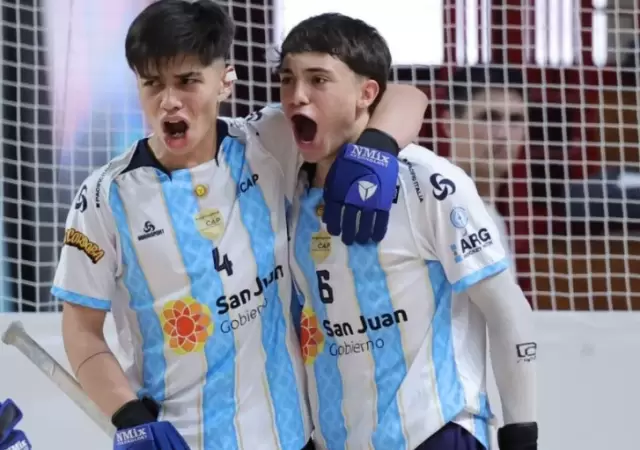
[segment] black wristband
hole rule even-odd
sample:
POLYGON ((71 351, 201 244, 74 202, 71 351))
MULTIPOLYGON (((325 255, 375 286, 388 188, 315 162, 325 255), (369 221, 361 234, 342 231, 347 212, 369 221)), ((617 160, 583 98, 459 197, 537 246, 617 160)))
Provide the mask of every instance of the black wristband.
POLYGON ((498 430, 498 444, 500 450, 537 450, 538 430, 537 422, 529 422, 527 423, 515 423, 506 425, 498 430))
POLYGON ((119 430, 133 427, 156 421, 159 413, 159 406, 151 397, 143 397, 143 398, 130 401, 126 403, 117 411, 112 415, 112 424, 119 430))
POLYGON ((382 131, 372 128, 366 128, 364 131, 356 142, 356 144, 375 149, 385 151, 397 155, 400 150, 398 143, 393 137, 382 131))

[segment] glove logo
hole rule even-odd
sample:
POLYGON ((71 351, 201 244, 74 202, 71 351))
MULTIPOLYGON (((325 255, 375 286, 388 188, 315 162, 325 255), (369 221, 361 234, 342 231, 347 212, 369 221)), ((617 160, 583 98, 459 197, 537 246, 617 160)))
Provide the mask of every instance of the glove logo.
POLYGON ((369 162, 386 168, 389 164, 389 156, 378 150, 362 147, 357 145, 353 145, 350 156, 357 160, 361 160, 369 162))
POLYGON ((146 440, 148 436, 146 430, 143 428, 130 428, 116 433, 116 444, 119 445, 129 444, 140 441, 146 440))
POLYGON ((360 197, 362 201, 366 201, 374 195, 377 190, 378 186, 374 183, 367 181, 358 181, 358 189, 360 197))
POLYGON ((27 442, 24 440, 22 440, 8 447, 7 450, 26 450, 29 448, 27 442))
POLYGON ((434 189, 433 191, 433 195, 437 200, 441 201, 445 199, 450 195, 453 195, 456 191, 456 185, 449 179, 444 177, 442 174, 437 173, 430 176, 430 182, 434 189))

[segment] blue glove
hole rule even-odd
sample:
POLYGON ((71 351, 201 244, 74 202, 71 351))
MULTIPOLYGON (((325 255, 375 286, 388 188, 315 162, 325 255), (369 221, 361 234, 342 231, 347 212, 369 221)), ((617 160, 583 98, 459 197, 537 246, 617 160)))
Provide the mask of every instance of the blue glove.
POLYGON ((24 432, 14 429, 21 420, 23 416, 21 411, 11 399, 8 399, 4 402, 0 403, 0 450, 30 450, 32 447, 24 432))
POLYGON ((118 431, 116 433, 114 441, 114 450, 190 450, 184 439, 170 422, 162 421, 160 422, 153 422, 118 431))
POLYGON ((32 446, 26 436, 22 431, 18 430, 14 430, 9 433, 5 440, 0 443, 0 450, 31 450, 32 446))
POLYGON ((112 417, 112 422, 117 430, 114 440, 114 450, 189 450, 189 446, 171 423, 164 421, 156 421, 161 407, 152 397, 145 397, 131 401, 122 406, 112 417))
POLYGON ((361 244, 365 244, 371 239, 376 242, 381 241, 386 233, 389 220, 389 212, 396 194, 396 189, 399 167, 396 157, 389 153, 355 144, 346 144, 340 151, 329 172, 325 181, 324 196, 324 211, 322 219, 327 226, 328 233, 335 236, 341 235, 343 242, 347 245, 353 244, 354 240, 361 244))

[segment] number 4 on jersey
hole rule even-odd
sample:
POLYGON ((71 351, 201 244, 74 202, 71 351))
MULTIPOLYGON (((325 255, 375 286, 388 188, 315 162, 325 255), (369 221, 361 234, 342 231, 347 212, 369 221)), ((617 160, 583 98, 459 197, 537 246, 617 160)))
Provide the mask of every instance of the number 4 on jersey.
POLYGON ((224 270, 227 274, 229 276, 233 275, 233 265, 231 261, 225 253, 222 257, 222 262, 220 259, 220 253, 218 248, 213 249, 213 255, 214 267, 216 271, 220 272, 224 270))

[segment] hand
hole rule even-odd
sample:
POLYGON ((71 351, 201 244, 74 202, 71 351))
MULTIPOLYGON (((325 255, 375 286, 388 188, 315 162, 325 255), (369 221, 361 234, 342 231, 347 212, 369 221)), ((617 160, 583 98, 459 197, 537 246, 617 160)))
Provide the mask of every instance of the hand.
POLYGON ((18 444, 22 445, 21 441, 24 440, 26 442, 26 446, 22 447, 15 447, 20 449, 25 448, 31 448, 27 439, 23 432, 15 429, 17 425, 21 420, 23 416, 21 411, 15 403, 10 398, 5 401, 0 403, 0 449, 10 448, 14 444, 18 444))
POLYGON ((114 450, 190 450, 184 439, 170 422, 162 421, 158 422, 157 419, 161 406, 150 397, 144 397, 129 402, 122 406, 112 417, 112 422, 117 429, 114 441, 114 450))
POLYGON ((507 424, 498 430, 498 446, 500 450, 537 450, 538 430, 537 422, 529 422, 527 423, 517 423, 507 424))
POLYGON ((4 440, 0 442, 0 450, 31 450, 32 446, 23 431, 17 430, 12 430, 4 440))
POLYGON ((116 433, 114 441, 114 450, 190 450, 184 439, 170 422, 162 421, 160 422, 153 422, 118 431, 116 433))
POLYGON ((353 244, 354 240, 361 244, 365 244, 371 239, 376 242, 381 241, 386 234, 391 206, 395 197, 399 167, 396 157, 383 151, 352 144, 345 144, 330 169, 325 182, 324 195, 324 211, 322 219, 327 226, 327 231, 334 236, 341 235, 343 242, 347 245, 353 244))

